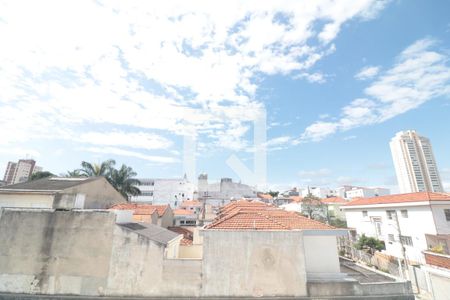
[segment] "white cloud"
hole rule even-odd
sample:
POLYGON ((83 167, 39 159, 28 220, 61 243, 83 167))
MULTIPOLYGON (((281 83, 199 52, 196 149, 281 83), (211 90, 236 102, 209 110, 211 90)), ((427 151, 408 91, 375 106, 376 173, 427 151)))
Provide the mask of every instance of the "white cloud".
POLYGON ((344 131, 361 126, 380 123, 418 107, 424 103, 438 97, 450 95, 450 75, 449 56, 442 51, 435 50, 437 42, 431 39, 423 39, 416 42, 404 50, 399 56, 395 65, 377 77, 364 91, 367 97, 353 100, 350 104, 342 108, 340 118, 336 121, 326 121, 320 120, 308 126, 301 136, 299 142, 312 141, 319 141, 326 137, 339 131, 344 131))
POLYGON ((99 154, 116 155, 122 156, 133 157, 145 160, 150 162, 163 163, 173 163, 178 162, 178 159, 168 156, 161 156, 149 155, 134 151, 125 150, 120 148, 112 147, 87 147, 83 148, 80 148, 80 150, 99 154))
POLYGON ((126 146, 134 148, 149 149, 166 149, 172 146, 172 142, 164 137, 154 134, 150 134, 142 132, 132 132, 128 133, 124 132, 88 132, 82 134, 79 139, 81 142, 99 145, 118 146, 126 146))
MULTIPOLYGON (((6 133, 2 137, 3 146, 36 139, 76 139, 86 131, 101 132, 105 125, 135 136, 153 130, 162 130, 175 135, 198 134, 215 140, 214 145, 231 149, 241 149, 246 146, 245 138, 249 125, 263 105, 254 98, 261 76, 302 74, 309 81, 320 82, 325 79, 319 72, 311 73, 310 69, 324 56, 334 52, 333 41, 343 24, 355 18, 369 19, 384 7, 385 1, 368 0, 331 2, 327 0, 317 1, 285 1, 281 2, 241 1, 214 2, 208 1, 164 1, 160 2, 140 1, 73 1, 65 2, 48 0, 36 2, 12 1, 0 4, 0 34, 2 41, 0 52, 0 114, 5 117, 0 120, 0 126, 6 133)), ((139 142, 123 135, 119 137, 86 133, 82 141, 99 145, 117 146, 119 142, 137 148, 166 147, 170 143, 160 140, 156 142, 148 136, 139 142), (117 138, 115 143, 107 138, 117 138)))
POLYGON ((376 66, 368 66, 370 67, 365 67, 358 72, 355 76, 355 78, 359 80, 363 80, 370 79, 374 77, 379 73, 380 69, 380 67, 376 66))

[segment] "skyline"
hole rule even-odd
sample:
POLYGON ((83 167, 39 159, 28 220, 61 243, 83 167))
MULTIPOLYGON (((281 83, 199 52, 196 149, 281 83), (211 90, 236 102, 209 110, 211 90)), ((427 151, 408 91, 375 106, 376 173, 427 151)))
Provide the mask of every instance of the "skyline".
POLYGON ((450 141, 445 135, 450 128, 450 122, 445 122, 450 111, 450 21, 444 13, 450 10, 450 3, 436 0, 431 6, 419 1, 365 1, 355 4, 351 1, 306 3, 289 1, 281 3, 232 2, 213 6, 202 1, 153 4, 138 2, 137 6, 118 2, 79 2, 64 6, 56 2, 27 3, 26 7, 14 2, 0 4, 0 33, 6 42, 0 51, 0 105, 2 136, 0 143, 0 172, 4 172, 7 161, 15 161, 29 154, 46 170, 59 174, 79 167, 81 160, 96 162, 110 158, 133 167, 140 177, 179 177, 183 176, 182 157, 183 135, 198 135, 197 174, 207 172, 211 178, 231 177, 238 181, 238 177, 225 163, 233 153, 250 167, 253 163, 252 139, 254 118, 263 107, 267 113, 267 181, 272 190, 278 186, 335 186, 345 184, 388 187, 395 193, 395 173, 388 142, 399 131, 414 130, 430 139, 445 190, 450 191, 450 141))

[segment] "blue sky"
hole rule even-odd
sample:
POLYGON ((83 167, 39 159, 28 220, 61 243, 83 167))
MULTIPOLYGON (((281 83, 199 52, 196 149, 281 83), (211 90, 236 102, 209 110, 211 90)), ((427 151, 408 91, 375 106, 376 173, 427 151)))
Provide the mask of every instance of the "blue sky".
POLYGON ((75 1, 63 5, 57 1, 30 2, 0 1, 0 35, 3 41, 0 51, 0 133, 0 172, 9 160, 16 160, 28 154, 47 170, 58 174, 78 167, 82 160, 97 162, 110 158, 133 167, 140 177, 178 177, 183 175, 183 136, 197 136, 196 171, 209 173, 212 179, 227 176, 245 181, 226 162, 233 153, 252 170, 253 166, 253 123, 261 111, 267 111, 267 183, 273 190, 295 186, 318 185, 333 187, 343 184, 389 187, 396 191, 395 175, 389 149, 389 141, 398 130, 414 129, 430 138, 445 187, 450 191, 450 140, 446 137, 450 127, 450 22, 448 1, 343 1, 279 1, 275 2, 241 1, 223 3, 199 1, 169 1, 158 5, 145 1, 75 1))

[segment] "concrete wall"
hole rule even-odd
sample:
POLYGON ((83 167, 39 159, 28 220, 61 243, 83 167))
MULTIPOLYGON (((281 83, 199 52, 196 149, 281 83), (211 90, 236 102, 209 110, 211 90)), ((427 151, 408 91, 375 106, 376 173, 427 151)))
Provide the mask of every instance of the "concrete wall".
POLYGON ((5 207, 13 207, 36 208, 53 208, 53 195, 49 195, 27 194, 10 194, 0 193, 0 208, 5 207))
POLYGON ((0 238, 2 245, 0 249, 0 292, 22 292, 26 293, 71 294, 96 295, 101 287, 106 287, 113 235, 112 229, 115 221, 114 214, 97 212, 88 214, 74 211, 33 211, 3 210, 0 220, 0 238))
POLYGON ((203 267, 203 285, 202 296, 221 296, 225 297, 242 296, 302 296, 306 295, 306 276, 304 252, 303 248, 302 233, 298 231, 224 231, 206 230, 202 232, 204 240, 203 267))
POLYGON ((110 185, 108 181, 104 178, 100 178, 100 179, 88 182, 72 188, 64 190, 64 194, 85 194, 85 202, 84 209, 107 209, 115 204, 122 203, 126 202, 126 199, 110 185))
POLYGON ((340 268, 337 247, 337 241, 335 236, 303 236, 306 266, 306 271, 308 275, 313 274, 316 276, 320 276, 320 274, 340 273, 340 268))
POLYGON ((173 211, 169 208, 170 209, 166 209, 165 213, 158 219, 158 225, 164 228, 166 228, 170 227, 174 225, 174 218, 173 211))
POLYGON ((436 230, 437 234, 450 234, 450 222, 446 220, 445 214, 444 211, 446 209, 450 209, 450 204, 443 204, 439 205, 432 205, 432 211, 435 222, 436 230))
POLYGON ((197 259, 201 259, 203 255, 203 246, 201 245, 191 245, 187 246, 181 245, 179 247, 179 258, 197 259))

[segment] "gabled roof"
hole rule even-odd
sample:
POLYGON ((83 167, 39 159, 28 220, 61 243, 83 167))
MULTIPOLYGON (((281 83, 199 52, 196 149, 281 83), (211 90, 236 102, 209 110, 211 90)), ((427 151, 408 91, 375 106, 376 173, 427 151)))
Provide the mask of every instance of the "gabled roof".
POLYGON ((70 188, 90 182, 104 178, 105 177, 75 177, 71 178, 57 177, 49 177, 46 178, 9 185, 3 186, 0 187, 0 193, 12 193, 35 192, 39 192, 56 193, 64 190, 70 188))
POLYGON ((175 216, 180 215, 194 215, 194 212, 189 210, 181 209, 176 209, 172 211, 175 216))
POLYGON ((419 202, 442 201, 450 201, 450 195, 445 193, 423 192, 414 193, 398 194, 381 196, 366 198, 356 198, 348 203, 343 206, 347 206, 374 205, 381 204, 408 203, 419 202))
POLYGON ((192 245, 193 243, 193 232, 185 228, 181 227, 168 227, 168 230, 172 231, 179 234, 183 234, 183 238, 180 243, 180 245, 187 246, 192 245))
POLYGON ((277 209, 261 210, 257 211, 253 210, 248 210, 242 209, 219 219, 217 219, 211 224, 205 227, 205 229, 222 230, 306 230, 310 229, 319 230, 326 230, 335 229, 335 228, 326 224, 313 220, 309 219, 294 212, 289 212, 277 209))
POLYGON ((289 198, 291 202, 300 203, 303 199, 303 197, 299 196, 289 196, 289 198))
POLYGON ((160 244, 167 245, 171 241, 176 238, 180 236, 180 234, 174 232, 158 226, 152 224, 146 223, 126 223, 122 224, 118 224, 119 226, 128 230, 134 232, 155 242, 160 244))
POLYGON ((149 204, 131 203, 124 203, 122 204, 118 204, 111 207, 111 209, 124 210, 134 210, 134 214, 139 215, 152 214, 155 209, 158 214, 158 218, 159 217, 163 216, 166 211, 169 207, 169 205, 153 205, 149 204))
POLYGON ((263 199, 270 200, 274 198, 269 194, 261 193, 257 193, 257 197, 263 199))
POLYGON ((325 198, 321 200, 322 203, 327 204, 344 204, 349 202, 340 197, 331 197, 329 198, 325 198))
POLYGON ((181 207, 198 206, 202 206, 202 203, 196 200, 186 200, 181 203, 181 207))

